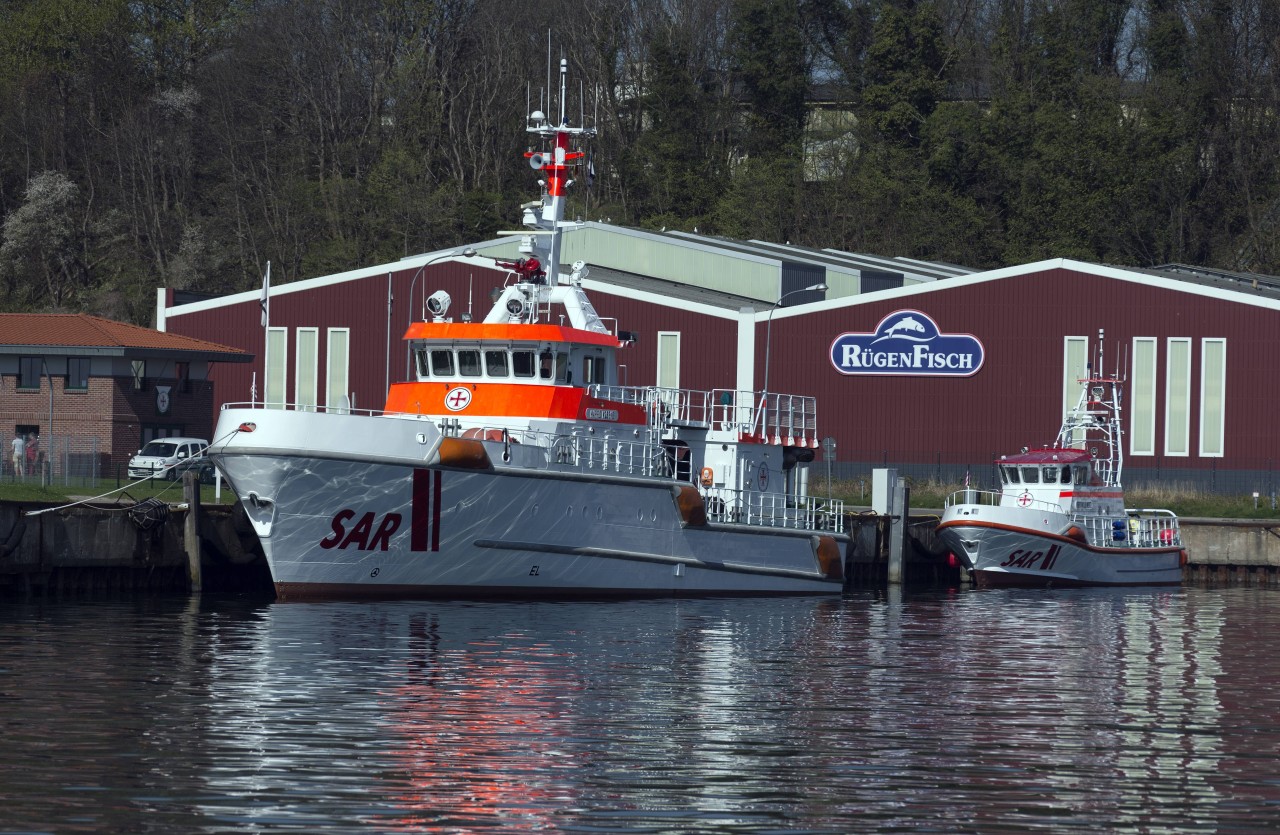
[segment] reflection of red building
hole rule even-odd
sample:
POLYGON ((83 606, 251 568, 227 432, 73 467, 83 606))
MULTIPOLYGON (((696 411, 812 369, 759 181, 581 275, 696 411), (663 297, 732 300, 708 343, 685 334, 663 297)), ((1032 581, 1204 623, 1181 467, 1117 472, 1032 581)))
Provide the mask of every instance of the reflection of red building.
POLYGON ((396 823, 411 828, 433 823, 455 830, 499 825, 504 831, 553 830, 555 817, 575 792, 572 774, 580 765, 563 739, 574 734, 571 715, 559 710, 574 689, 570 671, 496 642, 487 646, 467 646, 464 657, 440 658, 435 619, 414 618, 410 626, 410 657, 405 663, 403 685, 383 696, 393 732, 403 745, 387 753, 403 770, 407 786, 393 797, 399 812, 396 823))

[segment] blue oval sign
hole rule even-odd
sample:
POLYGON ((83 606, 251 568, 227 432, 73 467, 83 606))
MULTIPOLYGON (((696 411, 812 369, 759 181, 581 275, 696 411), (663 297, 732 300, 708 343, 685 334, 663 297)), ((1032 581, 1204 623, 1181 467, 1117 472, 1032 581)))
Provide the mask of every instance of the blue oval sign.
POLYGON ((872 333, 843 333, 833 341, 830 354, 832 363, 840 373, 850 375, 971 376, 979 370, 984 360, 984 347, 977 338, 969 334, 942 334, 935 322, 927 315, 917 310, 899 310, 886 316, 872 333))

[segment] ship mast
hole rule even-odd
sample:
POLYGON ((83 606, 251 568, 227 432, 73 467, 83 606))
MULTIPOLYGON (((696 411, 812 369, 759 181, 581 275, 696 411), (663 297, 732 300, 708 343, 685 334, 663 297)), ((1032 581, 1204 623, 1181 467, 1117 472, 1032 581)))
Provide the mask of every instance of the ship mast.
POLYGON ((548 150, 529 150, 524 154, 531 167, 543 176, 539 181, 543 191, 540 199, 521 205, 524 230, 503 232, 498 234, 520 236, 520 258, 515 261, 496 261, 497 265, 512 270, 517 281, 504 289, 485 319, 486 323, 534 323, 555 304, 563 304, 572 326, 599 333, 609 333, 582 289, 581 283, 586 274, 585 264, 577 262, 568 276, 561 276, 561 236, 564 229, 577 224, 564 221, 567 189, 573 182, 569 175, 586 154, 573 148, 575 141, 595 136, 595 128, 569 126, 566 111, 567 58, 560 61, 560 95, 558 120, 552 120, 541 110, 536 110, 528 116, 526 132, 537 137, 548 150))
POLYGON ((560 284, 561 231, 565 223, 566 188, 574 182, 569 176, 572 167, 585 156, 581 150, 572 150, 572 143, 577 139, 593 137, 596 132, 594 128, 569 126, 566 110, 567 58, 560 61, 559 100, 559 118, 554 123, 541 111, 536 111, 530 115, 526 130, 551 146, 551 152, 531 151, 525 155, 533 169, 542 172, 545 191, 541 204, 540 215, 535 210, 539 204, 526 204, 523 220, 526 227, 534 231, 529 240, 530 249, 540 260, 548 274, 549 284, 560 284))

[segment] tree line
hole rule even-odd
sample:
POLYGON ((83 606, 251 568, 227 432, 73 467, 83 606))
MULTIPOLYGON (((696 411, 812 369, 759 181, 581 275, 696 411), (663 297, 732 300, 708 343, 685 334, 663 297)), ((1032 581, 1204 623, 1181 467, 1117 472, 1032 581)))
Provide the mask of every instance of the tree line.
POLYGON ((1178 262, 1265 273, 1280 273, 1280 4, 1266 0, 569 0, 553 4, 518 4, 501 0, 11 0, 0 9, 0 288, 7 311, 80 311, 148 323, 157 285, 221 294, 257 287, 267 259, 278 282, 324 274, 489 237, 510 225, 535 184, 524 159, 528 110, 559 107, 555 66, 562 55, 571 64, 567 109, 599 130, 571 194, 571 215, 624 224, 946 261, 983 268, 1056 257, 1138 266, 1178 262))

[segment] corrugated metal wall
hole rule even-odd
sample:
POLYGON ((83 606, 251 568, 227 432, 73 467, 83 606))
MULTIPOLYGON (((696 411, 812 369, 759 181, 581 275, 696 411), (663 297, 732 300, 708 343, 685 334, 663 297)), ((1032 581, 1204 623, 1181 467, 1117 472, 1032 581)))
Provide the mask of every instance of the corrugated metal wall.
MULTIPOLYGON (((1280 311, 1061 268, 967 285, 930 284, 926 292, 797 316, 778 308, 772 323, 770 390, 818 397, 821 434, 837 438, 839 460, 987 464, 999 454, 1052 441, 1061 417, 1064 335, 1095 337, 1099 327, 1107 332, 1109 366, 1130 358, 1133 337, 1158 338, 1156 448, 1163 449, 1168 337, 1192 338, 1190 457, 1129 457, 1130 468, 1271 469, 1280 465, 1280 434, 1274 430, 1280 363, 1280 311), (839 374, 828 357, 832 341, 844 332, 871 332, 887 314, 914 308, 932 317, 944 333, 970 333, 985 345, 985 366, 973 377, 864 377, 839 374), (1226 456, 1209 460, 1198 455, 1202 338, 1227 339, 1226 456)), ((681 332, 681 386, 695 389, 734 388, 736 380, 737 319, 696 313, 677 300, 667 306, 637 300, 623 293, 593 292, 592 299, 600 316, 617 318, 619 328, 639 333, 639 343, 618 353, 629 385, 647 385, 656 379, 657 331, 681 332)), ((295 327, 320 326, 321 377, 324 381, 324 328, 352 328, 351 384, 361 408, 380 408, 386 392, 388 325, 386 275, 377 275, 298 293, 272 295, 272 325, 290 327, 291 354, 295 327)), ((257 300, 209 312, 170 318, 168 330, 262 353, 257 300)), ((489 310, 488 290, 504 281, 501 272, 455 263, 431 265, 413 290, 413 310, 420 310, 422 297, 439 288, 452 293, 454 317, 464 312, 470 287, 477 321, 489 310)), ((391 327, 390 376, 393 382, 405 376, 405 352, 401 339, 408 320, 413 269, 395 272, 391 327)), ((261 361, 250 365, 219 365, 212 371, 218 403, 248 399, 250 372, 257 369, 261 389, 261 361)), ((756 327, 756 387, 763 387, 767 318, 762 315, 756 327)))
MULTIPOLYGON (((398 270, 318 287, 302 292, 282 292, 283 286, 273 287, 270 307, 272 328, 288 328, 287 399, 293 401, 295 341, 297 327, 319 328, 319 399, 323 403, 327 364, 327 329, 350 328, 349 386, 359 409, 380 409, 385 403, 388 375, 392 383, 406 379, 406 349, 403 337, 411 317, 420 317, 424 296, 442 288, 451 294, 453 301, 450 313, 455 319, 467 310, 469 293, 473 298, 477 321, 490 309, 489 290, 504 283, 505 272, 456 262, 444 262, 428 266, 419 277, 417 268, 398 270), (388 275, 394 300, 388 307, 388 275)), ((166 330, 242 348, 258 355, 251 364, 218 364, 210 372, 219 403, 249 401, 255 371, 259 399, 263 392, 263 332, 258 299, 199 313, 168 317, 166 330)))
MULTIPOLYGON (((1087 336, 1092 343, 1100 327, 1106 330, 1108 370, 1131 357, 1133 337, 1158 337, 1156 438, 1161 449, 1164 432, 1166 337, 1193 338, 1191 456, 1167 460, 1172 467, 1268 468, 1268 461, 1280 465, 1280 433, 1274 432, 1280 362, 1280 313, 1212 298, 1060 269, 951 289, 943 281, 934 292, 797 317, 777 314, 772 327, 771 390, 818 396, 821 434, 837 437, 839 459, 927 462, 975 458, 986 464, 996 455, 1051 443, 1061 420, 1064 335, 1087 336), (917 309, 931 316, 945 333, 971 333, 984 344, 986 361, 973 377, 845 376, 828 360, 831 341, 844 332, 871 332, 886 315, 902 309, 917 309), (1199 458, 1200 338, 1227 338, 1226 456, 1218 459, 1199 458)), ((757 385, 762 385, 766 325, 757 326, 757 385)), ((1154 456, 1128 458, 1133 467, 1155 467, 1154 456)))

